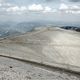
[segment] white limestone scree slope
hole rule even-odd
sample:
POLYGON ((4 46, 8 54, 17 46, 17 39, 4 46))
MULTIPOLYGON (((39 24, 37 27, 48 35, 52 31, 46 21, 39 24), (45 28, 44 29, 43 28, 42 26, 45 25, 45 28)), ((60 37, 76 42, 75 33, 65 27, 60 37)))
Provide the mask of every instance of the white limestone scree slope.
POLYGON ((24 60, 26 60, 39 63, 42 64, 40 63, 54 67, 57 67, 66 69, 78 72, 80 72, 80 34, 79 32, 71 31, 67 31, 56 27, 52 27, 54 28, 36 29, 37 30, 30 32, 26 32, 28 33, 19 36, 11 37, 6 39, 0 40, 0 55, 12 57, 24 60))

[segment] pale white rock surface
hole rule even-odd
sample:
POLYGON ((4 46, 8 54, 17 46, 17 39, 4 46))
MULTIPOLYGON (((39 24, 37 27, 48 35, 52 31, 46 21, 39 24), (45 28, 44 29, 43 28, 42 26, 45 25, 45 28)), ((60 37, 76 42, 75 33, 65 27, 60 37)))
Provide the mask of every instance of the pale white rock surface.
POLYGON ((20 61, 18 60, 8 58, 4 57, 0 57, 0 80, 80 80, 80 76, 78 75, 73 74, 66 72, 52 69, 52 71, 47 69, 44 68, 46 67, 43 68, 39 66, 37 66, 34 64, 29 63, 20 61))
POLYGON ((58 28, 54 27, 56 28, 50 29, 52 28, 42 29, 41 27, 41 30, 29 32, 25 34, 19 36, 7 38, 7 39, 0 40, 0 55, 2 55, 16 58, 24 60, 26 60, 42 64, 48 65, 50 66, 62 68, 78 72, 80 72, 80 33, 78 32, 72 31, 68 31, 58 28))

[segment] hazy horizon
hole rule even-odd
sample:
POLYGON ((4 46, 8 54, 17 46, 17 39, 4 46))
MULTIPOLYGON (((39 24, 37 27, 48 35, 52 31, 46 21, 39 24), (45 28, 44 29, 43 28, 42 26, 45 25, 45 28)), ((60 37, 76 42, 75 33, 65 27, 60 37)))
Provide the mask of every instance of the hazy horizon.
POLYGON ((33 21, 42 20, 46 21, 46 20, 55 22, 59 21, 68 23, 67 22, 71 23, 69 22, 74 23, 80 23, 80 0, 0 0, 0 21, 6 22, 7 21, 17 21, 15 22, 19 21, 17 22, 28 21, 33 21))
POLYGON ((21 34, 18 32, 25 32, 30 31, 35 27, 43 27, 43 26, 47 27, 49 25, 53 27, 54 26, 69 26, 80 27, 80 0, 0 0, 0 36, 7 36, 13 34, 21 34))

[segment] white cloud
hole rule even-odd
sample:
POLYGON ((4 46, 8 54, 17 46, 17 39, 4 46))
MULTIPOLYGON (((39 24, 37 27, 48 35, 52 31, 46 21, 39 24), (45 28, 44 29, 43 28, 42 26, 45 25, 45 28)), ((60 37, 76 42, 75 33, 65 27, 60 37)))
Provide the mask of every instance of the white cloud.
POLYGON ((16 12, 17 10, 18 12, 20 8, 17 6, 13 6, 15 7, 10 7, 5 10, 9 12, 11 11, 16 12))
POLYGON ((0 10, 5 12, 6 10, 6 13, 15 14, 13 13, 18 14, 16 13, 20 14, 30 11, 37 13, 36 12, 43 13, 47 14, 45 13, 53 13, 57 12, 58 14, 58 12, 62 13, 66 13, 69 14, 67 13, 74 14, 80 14, 80 6, 78 5, 69 5, 62 3, 61 4, 58 9, 54 8, 52 8, 49 6, 43 6, 40 4, 34 4, 27 6, 18 6, 13 4, 7 3, 2 2, 1 4, 0 2, 0 10))
POLYGON ((44 9, 43 13, 53 13, 57 12, 57 9, 53 9, 48 6, 46 7, 44 7, 44 9))
POLYGON ((25 13, 26 10, 27 12, 27 7, 25 6, 19 6, 14 4, 2 2, 0 4, 0 11, 1 13, 10 14, 20 14, 25 13))
POLYGON ((72 10, 67 10, 66 13, 75 14, 80 14, 80 10, 76 11, 72 10))
POLYGON ((6 7, 4 8, 9 7, 16 6, 16 5, 9 3, 1 2, 0 5, 0 7, 6 7))
POLYGON ((58 10, 57 9, 53 9, 52 12, 58 12, 58 10))
POLYGON ((44 8, 44 12, 51 12, 52 9, 51 8, 47 6, 47 7, 44 8))
POLYGON ((70 6, 71 11, 72 10, 77 10, 75 11, 80 10, 80 6, 76 5, 72 5, 74 6, 70 6))
POLYGON ((23 6, 22 7, 21 5, 20 10, 23 11, 27 10, 27 7, 23 6))
POLYGON ((29 5, 27 10, 30 11, 34 11, 34 12, 38 11, 37 12, 47 13, 51 13, 54 12, 52 13, 57 12, 57 9, 52 9, 51 7, 47 6, 43 6, 40 4, 32 4, 34 5, 29 5))
POLYGON ((63 3, 62 3, 59 8, 59 12, 64 13, 76 14, 80 14, 80 6, 76 5, 67 5, 63 3))
POLYGON ((69 8, 66 12, 74 14, 80 14, 80 6, 76 5, 71 5, 73 6, 69 6, 69 8))
POLYGON ((43 10, 43 6, 40 4, 33 4, 29 6, 28 5, 28 10, 33 11, 42 11, 43 10))
POLYGON ((75 5, 70 8, 74 9, 80 9, 80 7, 76 5, 75 5))
POLYGON ((0 4, 0 8, 2 6, 1 2, 0 4))
POLYGON ((8 12, 15 12, 26 11, 28 9, 24 6, 20 6, 22 7, 16 6, 12 7, 10 7, 5 10, 8 12))
POLYGON ((78 11, 68 10, 70 11, 66 11, 66 13, 75 14, 80 14, 80 10, 78 11))
POLYGON ((69 8, 66 4, 62 3, 59 8, 61 10, 68 9, 69 8))

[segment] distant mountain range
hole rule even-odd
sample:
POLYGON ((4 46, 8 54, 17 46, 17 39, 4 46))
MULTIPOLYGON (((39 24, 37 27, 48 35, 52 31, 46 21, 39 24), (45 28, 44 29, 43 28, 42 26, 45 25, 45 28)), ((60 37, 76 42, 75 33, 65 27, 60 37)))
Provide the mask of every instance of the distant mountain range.
POLYGON ((32 28, 44 26, 47 26, 42 23, 32 22, 22 22, 18 23, 14 22, 12 23, 0 23, 0 38, 1 38, 13 35, 18 35, 26 32, 31 31, 34 29, 32 28))
POLYGON ((51 26, 53 27, 54 26, 61 26, 65 25, 65 26, 69 25, 72 26, 72 25, 80 27, 78 26, 80 25, 69 23, 67 23, 63 22, 65 23, 58 22, 44 21, 31 21, 29 22, 0 22, 0 38, 6 37, 10 36, 17 35, 30 31, 31 31, 36 27, 43 27, 46 26, 44 27, 51 26))
POLYGON ((80 32, 80 27, 70 26, 63 26, 60 28, 68 30, 73 30, 79 32, 80 32))

